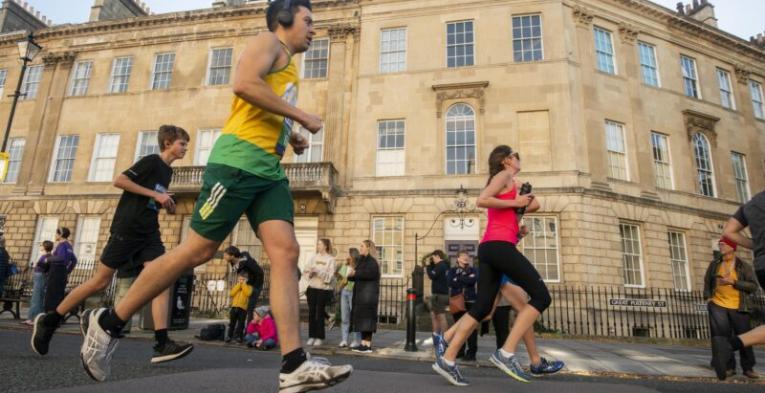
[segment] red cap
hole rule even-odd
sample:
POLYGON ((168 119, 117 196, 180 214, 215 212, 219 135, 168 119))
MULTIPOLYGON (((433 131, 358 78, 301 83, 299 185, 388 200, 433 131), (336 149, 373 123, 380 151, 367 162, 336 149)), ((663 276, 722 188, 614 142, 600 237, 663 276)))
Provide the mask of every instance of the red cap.
POLYGON ((732 240, 731 240, 724 236, 722 236, 719 241, 719 243, 723 243, 729 246, 734 250, 736 250, 738 245, 737 243, 732 240))

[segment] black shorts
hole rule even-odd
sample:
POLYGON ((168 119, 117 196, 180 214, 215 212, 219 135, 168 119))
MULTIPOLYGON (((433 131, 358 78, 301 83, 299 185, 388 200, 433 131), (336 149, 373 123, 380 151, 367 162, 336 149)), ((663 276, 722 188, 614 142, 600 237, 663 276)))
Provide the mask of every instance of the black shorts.
POLYGON ((103 251, 101 257, 101 262, 108 267, 116 270, 128 265, 133 266, 139 266, 146 262, 152 261, 165 253, 165 248, 158 232, 157 234, 144 237, 129 238, 118 234, 111 234, 103 251))

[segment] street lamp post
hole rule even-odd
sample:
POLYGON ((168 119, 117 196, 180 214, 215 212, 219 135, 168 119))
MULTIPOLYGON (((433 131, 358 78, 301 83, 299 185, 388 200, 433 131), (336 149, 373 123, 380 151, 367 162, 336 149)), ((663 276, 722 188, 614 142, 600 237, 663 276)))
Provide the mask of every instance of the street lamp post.
MULTIPOLYGON (((457 216, 454 220, 455 224, 459 226, 461 230, 465 228, 466 222, 466 214, 474 210, 474 206, 470 206, 468 202, 467 192, 461 184, 460 188, 456 191, 457 197, 454 202, 454 209, 442 211, 437 215, 428 231, 422 236, 415 232, 415 265, 412 273, 413 279, 413 286, 419 289, 423 288, 422 283, 416 281, 423 280, 422 274, 417 275, 416 273, 419 259, 418 248, 418 242, 428 237, 440 217, 445 214, 456 214, 457 216)), ((418 293, 418 298, 421 298, 422 293, 418 293)))
POLYGON ((16 89, 13 95, 13 101, 2 144, 0 151, 0 165, 3 165, 0 169, 0 181, 4 181, 6 176, 10 158, 6 150, 7 144, 19 98, 26 93, 21 93, 21 89, 23 81, 29 62, 33 61, 37 55, 41 52, 42 47, 35 42, 33 33, 30 33, 25 39, 17 43, 19 51, 19 57, 22 62, 22 66, 16 89))

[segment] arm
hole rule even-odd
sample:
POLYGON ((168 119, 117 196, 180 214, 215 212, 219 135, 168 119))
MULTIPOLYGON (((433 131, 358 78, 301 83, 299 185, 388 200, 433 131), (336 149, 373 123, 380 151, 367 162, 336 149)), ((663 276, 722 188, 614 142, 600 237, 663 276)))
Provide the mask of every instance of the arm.
POLYGON ((541 209, 541 205, 537 198, 533 198, 527 207, 525 213, 532 213, 536 212, 541 209))
POLYGON ((230 292, 230 296, 233 297, 241 290, 241 284, 237 283, 231 290, 230 292))
POLYGON ((335 273, 336 269, 336 263, 334 258, 331 258, 326 267, 320 274, 325 283, 326 284, 330 284, 335 273))
POLYGON ((371 258, 368 262, 357 268, 354 278, 357 281, 374 281, 380 278, 379 264, 371 258))
POLYGON ((69 254, 68 256, 67 273, 71 273, 74 269, 78 261, 78 260, 72 248, 72 250, 68 250, 69 254))
POLYGON ((757 292, 759 288, 759 285, 752 267, 742 261, 738 260, 737 259, 737 263, 740 263, 742 267, 742 272, 741 276, 734 282, 733 287, 748 294, 751 294, 757 292))
POLYGON ((300 123, 308 130, 313 133, 317 132, 321 127, 321 121, 318 117, 310 115, 288 103, 276 94, 265 81, 265 78, 274 67, 282 51, 282 46, 275 34, 269 33, 261 33, 248 43, 240 58, 234 77, 233 86, 233 91, 235 95, 252 105, 274 114, 292 119, 300 123))
POLYGON ((527 206, 532 194, 528 194, 516 197, 514 200, 503 200, 496 198, 496 195, 500 193, 505 186, 512 180, 512 174, 508 171, 503 171, 493 177, 487 187, 483 189, 478 198, 477 206, 483 208, 497 208, 501 209, 522 207, 527 206))
POLYGON ((436 265, 435 264, 431 262, 430 264, 426 265, 425 269, 428 276, 431 280, 433 280, 437 279, 437 277, 435 269, 436 265))
POLYGON ((753 248, 753 240, 741 234, 741 232, 745 229, 746 225, 741 222, 743 215, 743 210, 739 209, 734 216, 729 219, 725 226, 723 230, 723 235, 727 238, 746 248, 751 249, 753 248))
POLYGON ((151 198, 155 200, 162 206, 169 210, 173 209, 175 204, 170 195, 166 193, 160 193, 140 185, 135 182, 140 174, 153 170, 153 163, 154 157, 147 156, 141 159, 130 168, 117 176, 113 182, 113 186, 131 193, 151 198))
POLYGON ((463 284, 464 285, 469 287, 475 285, 477 281, 478 277, 477 273, 475 269, 471 269, 470 274, 466 274, 461 276, 461 280, 463 284))
POLYGON ((253 288, 249 285, 243 285, 239 284, 241 285, 241 290, 244 294, 247 298, 248 297, 252 294, 253 290, 253 288))
POLYGON ((714 273, 713 269, 716 264, 717 263, 713 262, 709 264, 704 277, 704 288, 703 293, 705 299, 710 299, 712 296, 712 284, 714 277, 714 273))
POLYGON ((451 268, 448 272, 447 276, 448 278, 450 288, 457 289, 461 289, 462 285, 460 279, 459 269, 456 266, 455 268, 451 268))

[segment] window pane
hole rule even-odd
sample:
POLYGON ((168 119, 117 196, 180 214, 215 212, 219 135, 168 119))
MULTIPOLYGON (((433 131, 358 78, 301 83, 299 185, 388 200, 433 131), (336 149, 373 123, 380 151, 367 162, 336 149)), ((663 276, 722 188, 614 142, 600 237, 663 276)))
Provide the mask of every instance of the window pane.
POLYGON ((210 67, 208 71, 209 76, 208 85, 225 85, 229 83, 232 64, 233 52, 233 48, 222 48, 218 49, 213 49, 210 56, 210 67))
POLYGON ((326 78, 327 76, 329 49, 329 39, 318 39, 313 41, 310 48, 303 54, 303 77, 307 79, 320 78, 326 78))

